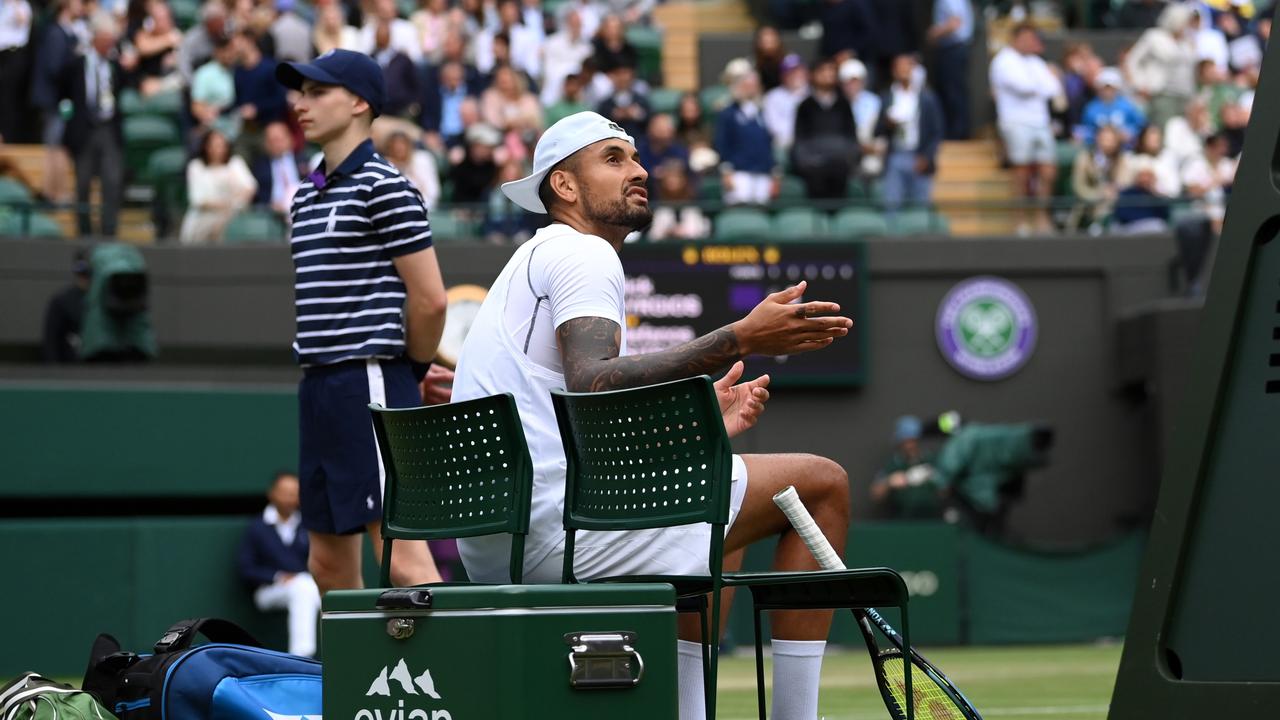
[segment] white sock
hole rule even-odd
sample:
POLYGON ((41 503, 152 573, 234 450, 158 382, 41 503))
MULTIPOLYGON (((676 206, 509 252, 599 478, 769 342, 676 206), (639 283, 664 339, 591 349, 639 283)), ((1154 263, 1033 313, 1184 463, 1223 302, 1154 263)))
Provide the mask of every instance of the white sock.
POLYGON ((773 697, 771 718, 775 720, 813 720, 817 719, 820 673, 826 641, 792 641, 773 639, 771 643, 773 663, 773 697))
POLYGON ((680 720, 705 720, 705 704, 703 663, 701 643, 682 640, 677 640, 678 666, 679 714, 680 720))

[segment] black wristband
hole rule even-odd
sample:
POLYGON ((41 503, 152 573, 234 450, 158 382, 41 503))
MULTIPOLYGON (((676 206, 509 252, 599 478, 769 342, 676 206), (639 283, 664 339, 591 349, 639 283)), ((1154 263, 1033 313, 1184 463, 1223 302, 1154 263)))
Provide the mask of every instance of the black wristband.
POLYGON ((431 362, 422 363, 414 360, 406 355, 411 371, 417 383, 421 383, 427 374, 431 366, 431 362))

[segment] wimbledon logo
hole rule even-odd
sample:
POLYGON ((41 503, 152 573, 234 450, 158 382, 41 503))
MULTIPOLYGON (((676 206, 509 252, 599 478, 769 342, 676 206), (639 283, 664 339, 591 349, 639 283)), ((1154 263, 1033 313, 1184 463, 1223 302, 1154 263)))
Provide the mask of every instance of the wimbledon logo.
MULTIPOLYGON (((403 657, 391 670, 385 665, 368 688, 365 697, 391 697, 395 687, 400 695, 424 696, 433 700, 443 700, 437 691, 429 669, 424 669, 422 673, 416 677, 412 675, 403 657)), ((362 709, 357 712, 353 720, 452 720, 451 714, 446 710, 434 710, 430 711, 420 708, 405 708, 405 700, 400 698, 396 707, 384 713, 382 709, 362 709)))
POLYGON ((951 289, 940 304, 937 314, 935 332, 939 348, 947 362, 963 375, 978 380, 997 380, 1010 376, 1026 364, 1034 350, 1037 334, 1037 321, 1034 309, 1025 294, 1014 284, 1002 278, 983 276, 964 280, 951 289))

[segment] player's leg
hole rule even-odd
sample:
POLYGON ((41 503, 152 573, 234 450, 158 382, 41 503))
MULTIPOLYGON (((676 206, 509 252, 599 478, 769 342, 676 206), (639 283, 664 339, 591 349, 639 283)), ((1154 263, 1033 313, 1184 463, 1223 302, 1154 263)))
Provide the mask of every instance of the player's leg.
MULTIPOLYGON (((393 543, 390 578, 393 585, 397 587, 405 587, 422 584, 440 582, 442 579, 426 541, 418 540, 398 540, 393 543)), ((380 564, 382 560, 382 539, 380 533, 380 522, 372 522, 367 527, 375 557, 380 564)))
POLYGON ((363 587, 361 564, 362 536, 358 534, 346 535, 339 535, 314 531, 309 531, 310 549, 308 561, 308 569, 321 594, 337 589, 357 589, 363 587))
MULTIPOLYGON (((788 486, 794 486, 821 530, 839 554, 843 555, 850 517, 848 475, 833 461, 813 455, 744 455, 748 481, 741 509, 726 538, 726 550, 735 552, 755 541, 772 536, 779 536, 772 569, 786 571, 818 570, 818 566, 810 551, 772 500, 775 494, 788 486)), ((771 716, 777 720, 810 719, 817 715, 818 690, 822 659, 833 614, 831 610, 793 610, 771 612, 774 696, 771 716)))

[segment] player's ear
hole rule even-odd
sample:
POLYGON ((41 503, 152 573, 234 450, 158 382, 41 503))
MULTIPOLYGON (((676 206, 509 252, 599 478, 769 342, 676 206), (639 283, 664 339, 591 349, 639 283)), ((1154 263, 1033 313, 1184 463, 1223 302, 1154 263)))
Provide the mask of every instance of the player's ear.
POLYGON ((563 203, 570 204, 575 203, 578 197, 578 186, 576 181, 576 177, 572 173, 562 169, 557 169, 552 172, 550 178, 550 185, 552 192, 558 196, 563 203))

